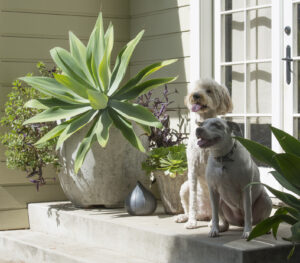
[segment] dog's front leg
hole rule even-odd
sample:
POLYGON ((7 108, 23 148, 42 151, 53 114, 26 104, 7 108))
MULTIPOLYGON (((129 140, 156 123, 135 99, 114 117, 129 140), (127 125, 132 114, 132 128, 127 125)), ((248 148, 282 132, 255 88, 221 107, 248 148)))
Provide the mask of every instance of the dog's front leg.
POLYGON ((197 226, 197 220, 196 216, 197 212, 197 176, 193 167, 189 166, 191 167, 188 172, 189 192, 189 214, 187 223, 185 224, 185 228, 190 229, 196 228, 197 226))
POLYGON ((252 229, 252 210, 251 187, 247 187, 243 192, 243 200, 244 218, 244 229, 242 237, 243 238, 247 239, 249 236, 252 229))
POLYGON ((211 237, 215 237, 219 236, 219 207, 220 197, 218 192, 211 187, 209 185, 209 192, 211 205, 212 211, 211 232, 210 230, 209 236, 211 237))

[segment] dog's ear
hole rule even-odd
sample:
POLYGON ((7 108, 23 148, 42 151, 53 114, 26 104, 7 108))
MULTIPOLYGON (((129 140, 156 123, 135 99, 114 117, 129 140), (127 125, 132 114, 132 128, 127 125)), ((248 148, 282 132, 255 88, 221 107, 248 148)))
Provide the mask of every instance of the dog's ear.
POLYGON ((234 135, 238 136, 243 137, 243 133, 239 125, 240 124, 234 123, 236 122, 226 121, 228 126, 230 129, 234 134, 234 135))
POLYGON ((217 109, 216 110, 218 115, 222 115, 232 111, 233 110, 233 106, 231 98, 227 88, 225 86, 221 85, 218 84, 217 91, 217 95, 219 98, 219 105, 217 109))

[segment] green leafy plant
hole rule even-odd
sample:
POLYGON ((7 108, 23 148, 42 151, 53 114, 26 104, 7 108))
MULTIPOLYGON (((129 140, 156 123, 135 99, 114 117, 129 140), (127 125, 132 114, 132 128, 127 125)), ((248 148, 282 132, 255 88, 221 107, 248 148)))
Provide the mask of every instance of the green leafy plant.
POLYGON ((183 143, 182 144, 169 147, 164 147, 154 148, 149 152, 149 156, 142 164, 142 168, 149 174, 152 172, 159 170, 164 172, 167 175, 174 178, 178 175, 183 174, 187 170, 187 166, 186 147, 183 143))
POLYGON ((149 110, 143 106, 130 102, 139 96, 161 85, 174 81, 176 77, 145 80, 149 75, 177 60, 171 60, 155 63, 143 69, 135 76, 122 86, 121 82, 124 78, 132 54, 143 34, 143 30, 121 50, 116 59, 112 72, 110 66, 111 55, 114 41, 114 30, 111 23, 104 34, 102 16, 101 12, 86 47, 71 31, 69 35, 70 43, 70 52, 58 47, 50 51, 52 57, 57 66, 62 69, 63 74, 54 74, 54 79, 42 77, 26 77, 20 78, 42 93, 50 97, 46 99, 35 99, 28 102, 25 106, 45 110, 23 123, 26 124, 48 122, 62 120, 61 124, 54 128, 35 144, 39 145, 58 136, 57 148, 61 147, 65 140, 89 123, 91 125, 77 152, 75 160, 75 173, 79 170, 92 143, 97 140, 101 147, 105 147, 108 141, 110 128, 113 124, 132 145, 141 151, 145 150, 140 140, 135 134, 131 121, 137 122, 147 133, 151 133, 149 126, 161 128, 161 124, 149 110))
MULTIPOLYGON (((43 177, 43 171, 44 167, 51 164, 57 168, 59 166, 58 162, 58 158, 55 152, 55 142, 54 140, 46 142, 38 147, 33 144, 41 138, 54 127, 54 123, 43 123, 22 125, 25 120, 32 117, 41 112, 39 109, 23 108, 24 103, 31 99, 37 99, 42 95, 37 91, 30 87, 26 86, 24 82, 17 80, 12 83, 12 90, 8 95, 8 100, 5 104, 5 114, 0 121, 1 126, 6 130, 0 137, 1 143, 6 146, 6 163, 9 168, 16 169, 20 169, 27 172, 27 176, 31 182, 36 184, 37 189, 46 183, 46 178, 43 177)), ((38 62, 37 67, 41 76, 53 77, 53 73, 59 73, 59 69, 55 68, 49 71, 42 62, 38 62)))
MULTIPOLYGON (((300 202, 299 198, 300 194, 300 141, 283 131, 277 128, 271 127, 272 132, 280 144, 285 153, 277 153, 266 147, 253 141, 238 137, 236 139, 241 142, 254 157, 275 169, 271 173, 281 186, 297 195, 295 196, 285 192, 279 191, 269 186, 264 184, 266 188, 286 205, 286 206, 278 208, 274 215, 256 225, 252 231, 248 239, 249 240, 265 234, 271 231, 276 239, 277 236, 278 228, 281 223, 284 222, 291 225, 291 236, 284 239, 294 243, 300 243, 300 202)), ((294 253, 295 245, 289 256, 289 257, 294 253)))

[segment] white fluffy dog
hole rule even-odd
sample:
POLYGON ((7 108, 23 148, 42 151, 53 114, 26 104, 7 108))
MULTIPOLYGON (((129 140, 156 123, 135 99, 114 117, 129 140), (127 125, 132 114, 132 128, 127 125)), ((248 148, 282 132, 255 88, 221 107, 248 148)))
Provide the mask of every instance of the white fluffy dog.
POLYGON ((191 113, 191 130, 187 148, 188 172, 188 179, 181 187, 180 194, 182 205, 184 209, 184 214, 178 215, 175 222, 180 223, 186 222, 185 227, 189 229, 196 228, 197 226, 197 220, 211 220, 211 211, 208 188, 205 176, 205 172, 208 155, 207 150, 199 148, 197 144, 198 139, 195 132, 198 126, 197 123, 209 118, 212 118, 232 111, 232 102, 228 91, 226 87, 219 84, 215 81, 211 79, 204 79, 196 82, 195 83, 192 89, 187 95, 185 99, 185 103, 191 113))

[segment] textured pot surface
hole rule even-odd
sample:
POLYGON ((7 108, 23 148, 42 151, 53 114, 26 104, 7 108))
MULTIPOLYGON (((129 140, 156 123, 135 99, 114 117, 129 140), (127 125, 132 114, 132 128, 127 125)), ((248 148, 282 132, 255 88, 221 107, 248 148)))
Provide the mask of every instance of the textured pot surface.
POLYGON ((165 175, 162 171, 156 171, 155 170, 154 175, 158 184, 158 187, 163 205, 166 213, 169 214, 180 214, 184 212, 183 209, 180 198, 180 194, 179 194, 181 186, 187 179, 187 172, 182 175, 179 175, 172 179, 169 175, 165 175))
POLYGON ((110 137, 106 148, 102 148, 96 141, 91 149, 87 154, 86 158, 78 174, 75 174, 74 167, 74 162, 76 154, 80 144, 88 129, 82 129, 66 141, 61 152, 61 160, 63 166, 59 175, 59 179, 63 190, 71 202, 77 206, 82 207, 87 207, 97 205, 104 205, 108 207, 120 207, 124 206, 124 200, 129 193, 135 186, 138 179, 147 185, 147 179, 141 169, 141 163, 144 159, 145 155, 134 148, 125 140, 120 132, 114 126, 110 130, 110 137))

